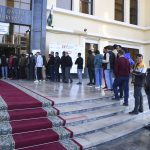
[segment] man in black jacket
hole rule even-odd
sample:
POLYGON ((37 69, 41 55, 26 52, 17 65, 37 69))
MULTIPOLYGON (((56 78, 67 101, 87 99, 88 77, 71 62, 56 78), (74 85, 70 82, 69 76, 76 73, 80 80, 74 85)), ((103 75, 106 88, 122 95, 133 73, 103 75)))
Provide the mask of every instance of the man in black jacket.
POLYGON ((95 84, 95 76, 94 63, 94 55, 93 55, 91 50, 89 50, 88 53, 87 61, 87 65, 89 77, 90 82, 86 85, 92 86, 91 85, 95 84))
POLYGON ((55 61, 54 65, 55 71, 55 78, 56 82, 60 82, 60 74, 59 74, 60 60, 59 53, 57 51, 55 54, 55 61))
POLYGON ((66 57, 65 62, 65 83, 69 83, 69 79, 70 79, 70 83, 74 82, 73 81, 70 74, 70 71, 73 64, 72 62, 72 58, 69 56, 68 52, 65 52, 65 57, 66 55, 65 59, 66 57))
POLYGON ((146 68, 143 62, 143 58, 142 54, 138 54, 137 57, 137 64, 136 62, 135 67, 133 73, 132 73, 134 77, 134 94, 135 102, 135 106, 133 111, 129 112, 129 114, 138 114, 139 112, 143 112, 143 99, 142 92, 142 88, 144 85, 145 78, 146 68))
MULTIPOLYGON (((144 85, 145 91, 147 95, 149 107, 150 110, 150 68, 148 68, 146 73, 145 82, 145 87, 144 85)), ((150 125, 149 125, 145 127, 148 129, 150 129, 150 125)))
POLYGON ((81 57, 81 53, 78 53, 78 57, 75 62, 75 63, 77 66, 77 72, 79 80, 80 81, 76 84, 82 84, 82 77, 83 63, 83 58, 81 57))
POLYGON ((62 78, 62 82, 65 82, 65 67, 66 63, 65 62, 66 58, 65 55, 65 51, 63 51, 62 54, 61 61, 60 59, 61 64, 62 78))

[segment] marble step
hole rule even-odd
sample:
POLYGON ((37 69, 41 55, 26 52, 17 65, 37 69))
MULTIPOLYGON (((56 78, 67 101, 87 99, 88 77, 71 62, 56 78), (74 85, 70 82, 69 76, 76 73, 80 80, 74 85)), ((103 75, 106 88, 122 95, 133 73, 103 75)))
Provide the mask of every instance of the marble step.
MULTIPOLYGON (((81 125, 72 126, 68 126, 68 127, 72 132, 73 130, 74 136, 79 136, 86 135, 90 133, 94 133, 104 129, 107 128, 109 128, 113 126, 118 126, 116 125, 122 124, 126 122, 131 121, 137 118, 143 114, 135 115, 130 115, 127 113, 123 114, 120 114, 113 116, 105 118, 104 118, 90 122, 79 124, 81 125)), ((148 106, 147 109, 148 111, 148 106)))
POLYGON ((60 115, 61 117, 62 118, 66 120, 66 126, 74 126, 84 123, 90 122, 104 118, 116 115, 117 114, 118 114, 128 111, 129 108, 128 107, 120 106, 113 106, 115 107, 110 107, 102 108, 97 110, 97 109, 93 111, 86 112, 82 112, 75 114, 64 115, 60 115))
MULTIPOLYGON (((119 138, 127 135, 137 131, 138 130, 142 128, 149 123, 150 123, 150 110, 149 112, 138 115, 137 114, 135 119, 131 121, 128 121, 122 124, 116 125, 118 126, 113 126, 110 128, 105 128, 102 130, 98 131, 94 133, 89 133, 89 134, 78 137, 75 138, 76 141, 80 143, 83 147, 85 149, 91 149, 89 150, 96 148, 96 146, 100 145, 105 143, 119 138)), ((130 116, 132 117, 130 118, 134 117, 135 117, 136 116, 130 116)))
POLYGON ((115 101, 107 99, 108 100, 103 99, 105 100, 98 100, 93 102, 93 101, 87 103, 83 103, 79 105, 80 104, 74 104, 66 106, 60 106, 54 107, 60 111, 60 115, 64 115, 75 114, 83 112, 87 112, 97 110, 103 108, 109 107, 116 106, 120 105, 120 101, 115 101))

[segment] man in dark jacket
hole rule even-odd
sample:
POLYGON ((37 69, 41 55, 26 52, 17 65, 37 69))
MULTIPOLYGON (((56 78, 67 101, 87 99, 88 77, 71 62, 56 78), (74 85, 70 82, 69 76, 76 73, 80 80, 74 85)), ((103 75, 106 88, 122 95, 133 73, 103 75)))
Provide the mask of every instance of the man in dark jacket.
POLYGON ((115 65, 115 72, 114 70, 116 78, 114 83, 113 86, 114 93, 115 97, 114 99, 119 100, 118 91, 118 86, 123 88, 124 94, 124 104, 122 105, 127 106, 128 106, 129 90, 129 82, 130 68, 130 64, 128 60, 124 57, 124 52, 123 50, 119 50, 118 53, 119 58, 116 60, 115 65))
POLYGON ((2 77, 3 79, 7 79, 8 77, 8 60, 5 55, 4 53, 1 58, 1 65, 2 73, 2 77))
POLYGON ((143 58, 142 54, 138 54, 137 57, 137 64, 136 62, 135 67, 133 73, 132 73, 134 77, 134 94, 135 102, 135 106, 133 111, 129 112, 129 114, 138 114, 139 112, 143 112, 143 102, 142 89, 143 85, 144 87, 144 82, 145 78, 146 68, 143 62, 143 58))
POLYGON ((61 60, 61 64, 62 78, 62 82, 65 82, 65 58, 66 60, 65 54, 65 50, 64 52, 63 50, 61 59, 60 62, 61 60))
MULTIPOLYGON (((146 74, 145 81, 145 85, 144 86, 146 94, 148 99, 149 108, 150 110, 150 68, 148 68, 146 74)), ((150 125, 149 125, 145 127, 148 129, 150 129, 150 125)))
POLYGON ((95 75, 94 62, 94 55, 93 55, 91 50, 89 50, 88 53, 87 61, 87 65, 89 77, 90 82, 86 85, 92 86, 90 85, 95 85, 95 75))
POLYGON ((59 74, 60 60, 59 53, 57 51, 55 54, 55 61, 54 65, 55 71, 55 78, 56 82, 60 82, 60 74, 59 74))
POLYGON ((72 62, 72 58, 69 56, 68 52, 65 52, 65 57, 66 55, 65 62, 65 83, 69 83, 69 79, 70 79, 70 83, 74 82, 73 81, 70 74, 70 71, 73 64, 72 62))
POLYGON ((82 84, 82 77, 83 63, 83 58, 81 57, 81 53, 78 53, 78 57, 75 62, 75 63, 77 66, 77 72, 79 80, 80 81, 76 84, 82 84))

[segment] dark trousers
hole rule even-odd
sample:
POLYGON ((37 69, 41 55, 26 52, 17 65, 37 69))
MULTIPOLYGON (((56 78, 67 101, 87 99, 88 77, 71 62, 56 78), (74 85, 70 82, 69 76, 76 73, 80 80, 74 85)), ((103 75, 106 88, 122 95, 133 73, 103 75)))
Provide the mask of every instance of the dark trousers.
POLYGON ((37 67, 37 78, 38 80, 42 80, 42 67, 37 67))
POLYGON ((65 68, 61 68, 62 74, 62 81, 65 82, 65 68))
POLYGON ((95 84, 95 69, 93 68, 88 68, 89 79, 91 84, 93 83, 93 79, 95 84))
POLYGON ((150 110, 150 94, 147 95, 149 107, 150 110))
POLYGON ((134 111, 136 112, 143 111, 143 100, 142 91, 142 87, 136 86, 134 86, 134 92, 135 104, 134 111))
POLYGON ((66 77, 65 81, 68 82, 69 82, 69 78, 71 83, 72 81, 72 79, 70 73, 70 69, 72 68, 68 67, 65 67, 65 79, 66 77))
POLYGON ((60 76, 59 71, 59 67, 55 67, 55 80, 58 82, 60 82, 60 76))
POLYGON ((124 92, 124 103, 127 104, 128 104, 129 92, 129 77, 119 77, 117 78, 116 78, 113 84, 113 88, 115 96, 115 98, 119 99, 117 98, 119 98, 118 93, 118 87, 120 87, 121 89, 121 86, 124 92))
POLYGON ((49 70, 50 79, 53 81, 54 81, 55 75, 54 73, 55 71, 54 65, 50 65, 49 70))

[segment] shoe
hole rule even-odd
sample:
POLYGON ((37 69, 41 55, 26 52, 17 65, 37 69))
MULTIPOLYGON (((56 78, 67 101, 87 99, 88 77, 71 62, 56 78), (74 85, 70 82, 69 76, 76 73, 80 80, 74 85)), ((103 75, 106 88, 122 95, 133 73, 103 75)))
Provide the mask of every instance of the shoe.
POLYGON ((35 80, 34 83, 39 83, 39 81, 37 80, 35 80))
POLYGON ((133 115, 137 115, 139 113, 137 112, 133 110, 134 111, 129 112, 129 114, 133 115))
POLYGON ((100 89, 101 87, 100 86, 96 86, 95 89, 100 89))
POLYGON ((128 103, 123 103, 123 106, 128 106, 128 103))
POLYGON ((107 87, 103 87, 102 89, 107 89, 107 87))
POLYGON ((90 87, 92 87, 94 85, 90 83, 90 84, 87 85, 90 87))
POLYGON ((68 81, 64 81, 64 83, 70 83, 68 81))
POLYGON ((150 124, 146 126, 143 128, 150 130, 150 124))
POLYGON ((89 82, 87 85, 91 85, 93 84, 89 82))
POLYGON ((144 110, 139 110, 140 113, 144 112, 142 111, 144 110))
POLYGON ((72 81, 74 80, 70 80, 70 83, 74 82, 72 81))
POLYGON ((95 85, 95 83, 92 83, 92 85, 95 85))
POLYGON ((121 100, 119 98, 113 97, 112 100, 121 100))
POLYGON ((80 85, 83 83, 79 82, 76 84, 80 85))

